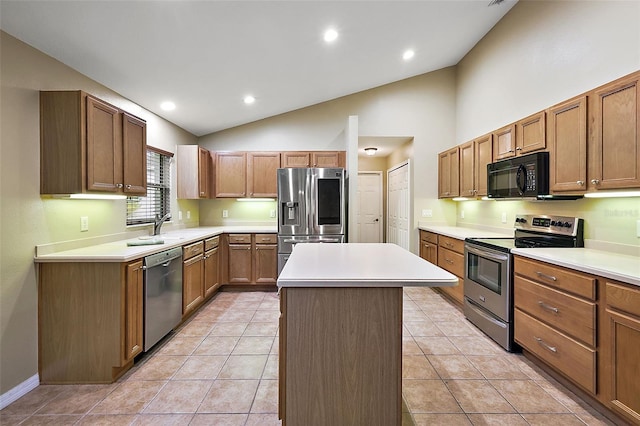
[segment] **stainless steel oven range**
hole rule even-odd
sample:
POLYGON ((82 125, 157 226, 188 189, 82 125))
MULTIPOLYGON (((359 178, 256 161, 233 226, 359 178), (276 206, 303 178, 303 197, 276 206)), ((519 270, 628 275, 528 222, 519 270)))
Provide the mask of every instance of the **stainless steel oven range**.
POLYGON ((538 247, 584 247, 583 219, 571 217, 540 215, 517 215, 515 221, 514 238, 466 238, 465 244, 464 311, 466 318, 508 351, 518 350, 513 339, 513 257, 510 250, 515 247, 533 248, 538 247))

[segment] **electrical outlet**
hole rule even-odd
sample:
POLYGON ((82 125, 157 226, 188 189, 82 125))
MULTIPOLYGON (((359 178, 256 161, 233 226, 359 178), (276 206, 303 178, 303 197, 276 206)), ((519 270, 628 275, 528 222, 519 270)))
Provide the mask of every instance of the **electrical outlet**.
POLYGON ((431 209, 423 209, 422 212, 422 217, 432 217, 433 212, 432 211, 431 209))
POLYGON ((178 214, 178 220, 181 221, 182 221, 182 211, 179 211, 178 214))
POLYGON ((275 209, 271 209, 270 212, 270 216, 271 218, 275 218, 276 217, 276 213, 275 209))
POLYGON ((507 214, 506 212, 502 212, 501 218, 501 222, 503 223, 507 223, 507 214))
POLYGON ((186 214, 187 219, 190 219, 191 217, 190 211, 187 211, 186 214))
POLYGON ((228 210, 222 210, 222 217, 224 218, 228 218, 228 210))
POLYGON ((89 220, 88 216, 84 216, 80 217, 80 230, 81 232, 85 232, 89 230, 89 220))
POLYGON ((463 220, 465 218, 465 214, 464 210, 461 210, 460 216, 463 220))

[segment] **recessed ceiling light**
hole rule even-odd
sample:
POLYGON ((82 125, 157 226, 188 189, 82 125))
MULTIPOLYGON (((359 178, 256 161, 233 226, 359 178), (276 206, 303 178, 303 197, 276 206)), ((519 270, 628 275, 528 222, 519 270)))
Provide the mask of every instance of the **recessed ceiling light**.
POLYGON ((168 111, 174 110, 176 107, 175 103, 174 103, 170 101, 164 101, 166 102, 162 102, 160 106, 163 110, 168 111))
POLYGON ((325 42, 330 43, 334 41, 338 38, 338 32, 334 29, 328 29, 324 34, 324 38, 325 42))
POLYGON ((248 95, 244 97, 244 103, 247 104, 253 104, 255 101, 255 97, 251 95, 248 95))
POLYGON ((409 49, 404 52, 402 57, 403 57, 404 60, 409 60, 413 58, 415 54, 415 52, 411 49, 409 49))

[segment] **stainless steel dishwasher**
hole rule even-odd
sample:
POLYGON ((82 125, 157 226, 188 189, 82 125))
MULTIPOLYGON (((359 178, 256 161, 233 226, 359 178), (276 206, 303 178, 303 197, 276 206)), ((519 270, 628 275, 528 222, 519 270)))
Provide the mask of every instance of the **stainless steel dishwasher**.
POLYGON ((144 262, 144 351, 146 352, 180 323, 182 315, 182 248, 178 247, 145 257, 144 262))

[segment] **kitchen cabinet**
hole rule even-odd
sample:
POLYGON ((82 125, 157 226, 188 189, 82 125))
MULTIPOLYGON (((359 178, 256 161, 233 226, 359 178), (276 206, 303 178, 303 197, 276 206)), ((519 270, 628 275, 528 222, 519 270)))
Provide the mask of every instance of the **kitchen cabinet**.
POLYGON ((638 360, 640 359, 640 288, 611 280, 602 279, 601 283, 604 288, 603 318, 601 334, 601 358, 602 356, 600 383, 602 383, 602 400, 614 412, 633 424, 640 424, 640 372, 638 360))
POLYGON ((216 198, 243 198, 247 196, 246 184, 247 156, 246 152, 215 152, 215 194, 216 198))
POLYGON ((438 235, 437 265, 442 268, 455 275, 458 279, 458 285, 451 287, 439 287, 440 290, 462 306, 464 302, 464 277, 465 271, 464 266, 464 241, 442 235, 438 235))
POLYGON ((247 188, 248 196, 258 198, 262 197, 269 198, 277 198, 277 169, 280 168, 280 152, 249 152, 247 155, 247 188))
POLYGON ((209 151, 196 145, 179 145, 177 148, 177 198, 182 199, 201 199, 211 198, 212 190, 212 170, 213 166, 209 151))
POLYGON ((344 151, 312 151, 308 152, 302 151, 291 151, 282 153, 282 168, 317 167, 323 167, 327 168, 336 167, 345 167, 345 162, 346 160, 344 151))
POLYGON ((487 165, 493 161, 493 157, 492 134, 489 134, 459 146, 460 164, 459 179, 460 189, 459 194, 463 197, 475 197, 487 195, 487 165))
POLYGON ((590 134, 591 145, 589 149, 589 155, 588 190, 640 188, 640 71, 596 89, 589 94, 590 134))
POLYGON ((219 236, 215 236, 204 240, 204 293, 203 295, 205 300, 212 296, 221 285, 220 276, 219 260, 220 256, 219 251, 219 236))
POLYGON ((195 243, 190 244, 183 247, 183 319, 189 316, 204 302, 204 242, 200 241, 195 243))
POLYGON ((143 340, 143 272, 141 259, 126 263, 98 262, 55 262, 38 264, 38 330, 39 374, 40 384, 87 383, 112 383, 133 365, 134 357, 142 351, 143 340))
POLYGON ((550 154, 550 192, 564 192, 568 191, 581 192, 585 191, 587 187, 587 96, 580 96, 557 105, 548 109, 547 114, 548 119, 547 136, 550 154))
POLYGON ((227 238, 228 242, 227 254, 227 281, 229 284, 250 285, 261 284, 274 285, 277 280, 277 234, 228 234, 227 238))
POLYGON ((592 395, 596 394, 597 352, 596 293, 597 277, 553 265, 516 256, 514 262, 515 341, 528 351, 557 370, 592 395))
POLYGON ((42 91, 40 95, 40 194, 103 193, 133 195, 146 195, 146 122, 82 91, 42 91))
POLYGON ((438 234, 422 230, 420 230, 420 257, 432 263, 437 265, 438 245, 438 234))
POLYGON ((439 154, 438 185, 438 198, 451 198, 459 196, 459 147, 456 147, 439 154))
POLYGON ((492 136, 493 138, 493 161, 497 161, 503 159, 512 157, 516 155, 515 145, 516 141, 516 125, 514 123, 497 130, 493 132, 492 136))
POLYGON ((545 110, 537 113, 518 121, 516 124, 516 142, 515 155, 523 155, 532 152, 546 149, 546 115, 545 110))

